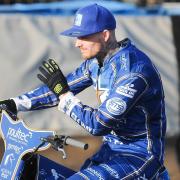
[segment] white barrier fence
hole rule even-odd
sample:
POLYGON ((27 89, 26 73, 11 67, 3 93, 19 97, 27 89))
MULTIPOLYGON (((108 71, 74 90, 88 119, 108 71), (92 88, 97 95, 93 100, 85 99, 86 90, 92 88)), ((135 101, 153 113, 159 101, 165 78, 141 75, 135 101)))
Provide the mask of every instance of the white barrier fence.
MULTIPOLYGON (((74 48, 74 39, 60 36, 58 33, 71 26, 73 18, 71 17, 31 15, 15 14, 10 15, 0 14, 0 62, 0 99, 4 99, 16 96, 33 89, 39 85, 40 83, 36 76, 38 72, 38 67, 42 61, 51 58, 53 58, 57 60, 66 75, 82 62, 78 49, 74 48)), ((173 38, 171 26, 171 20, 169 17, 157 16, 116 16, 117 22, 117 39, 120 40, 128 36, 139 47, 149 55, 160 71, 165 89, 166 101, 166 111, 168 119, 167 134, 169 136, 175 135, 179 132, 178 113, 179 109, 178 108, 179 97, 178 92, 178 69, 175 53, 175 48, 173 42, 173 38)), ((28 121, 26 122, 31 126, 36 128, 51 129, 56 129, 61 131, 62 133, 75 135, 86 134, 84 130, 77 125, 68 118, 66 117, 55 108, 50 109, 33 113, 24 113, 19 115, 28 121)), ((77 96, 85 103, 92 106, 96 106, 95 94, 91 88, 77 96)))

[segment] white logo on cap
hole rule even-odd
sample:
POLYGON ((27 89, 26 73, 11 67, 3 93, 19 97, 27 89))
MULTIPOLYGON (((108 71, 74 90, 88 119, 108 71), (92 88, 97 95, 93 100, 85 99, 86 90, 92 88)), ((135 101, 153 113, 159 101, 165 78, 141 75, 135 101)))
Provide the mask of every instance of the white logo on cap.
POLYGON ((83 18, 82 14, 77 14, 75 18, 74 25, 79 26, 81 26, 82 16, 83 18))

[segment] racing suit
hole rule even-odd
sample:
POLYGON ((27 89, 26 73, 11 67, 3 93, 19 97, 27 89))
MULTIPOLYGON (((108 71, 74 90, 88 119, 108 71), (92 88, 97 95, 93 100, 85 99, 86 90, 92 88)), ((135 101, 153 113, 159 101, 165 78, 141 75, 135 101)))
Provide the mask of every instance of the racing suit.
POLYGON ((119 42, 119 49, 113 54, 105 59, 102 67, 99 66, 98 61, 94 58, 83 62, 74 72, 67 75, 67 81, 71 91, 59 98, 60 100, 44 85, 32 91, 15 98, 13 98, 17 106, 18 111, 42 109, 58 105, 59 109, 71 117, 75 121, 93 135, 98 136, 103 136, 103 144, 99 151, 93 156, 87 160, 81 170, 69 179, 155 179, 161 169, 163 169, 164 153, 164 146, 166 127, 166 121, 164 95, 161 79, 159 74, 155 66, 147 56, 133 45, 129 39, 119 42), (93 85, 99 96, 101 103, 99 107, 95 109, 83 104, 75 95, 91 85, 93 85))

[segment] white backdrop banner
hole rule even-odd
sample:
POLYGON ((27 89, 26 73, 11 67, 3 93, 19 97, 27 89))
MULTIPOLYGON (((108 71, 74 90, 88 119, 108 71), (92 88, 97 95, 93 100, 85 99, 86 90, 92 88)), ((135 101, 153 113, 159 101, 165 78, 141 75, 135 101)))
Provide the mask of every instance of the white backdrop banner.
MULTIPOLYGON (((70 27, 73 21, 73 17, 32 15, 14 14, 0 14, 0 97, 1 100, 16 96, 33 89, 40 85, 40 82, 37 78, 38 68, 42 61, 51 58, 55 59, 66 74, 76 68, 82 61, 80 54, 78 49, 74 48, 74 39, 65 37, 59 35, 59 32, 70 27)), ((178 90, 178 71, 177 60, 175 54, 175 50, 171 25, 171 20, 169 17, 161 16, 116 16, 117 22, 117 39, 121 40, 126 37, 128 37, 140 48, 146 52, 158 68, 161 74, 164 86, 166 99, 166 111, 168 120, 167 133, 168 136, 176 135, 179 131, 178 106, 179 99, 178 90)), ((20 115, 26 122, 29 125, 34 128, 49 129, 53 129, 69 135, 87 135, 87 133, 74 122, 58 111, 56 107, 54 108, 34 112, 22 113, 20 115)), ((77 96, 82 100, 82 102, 94 107, 97 106, 95 95, 95 93, 91 87, 89 89, 77 96)))

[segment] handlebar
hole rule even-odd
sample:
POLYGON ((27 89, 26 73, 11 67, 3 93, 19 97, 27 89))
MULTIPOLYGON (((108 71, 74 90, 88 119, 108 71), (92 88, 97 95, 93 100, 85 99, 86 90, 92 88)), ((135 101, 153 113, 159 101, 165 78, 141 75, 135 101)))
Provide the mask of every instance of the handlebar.
POLYGON ((74 139, 68 136, 58 135, 54 135, 56 136, 52 136, 45 138, 41 138, 42 143, 43 142, 42 144, 47 142, 50 143, 55 150, 60 151, 63 153, 63 159, 66 159, 67 155, 66 157, 66 153, 64 149, 64 145, 69 145, 73 146, 86 150, 88 149, 88 144, 74 139))
POLYGON ((64 141, 65 144, 68 145, 69 145, 81 148, 82 149, 87 150, 88 148, 88 144, 83 142, 79 141, 67 136, 64 141))
POLYGON ((51 144, 53 147, 54 148, 56 149, 64 147, 62 146, 64 145, 69 145, 80 148, 86 150, 88 149, 88 144, 74 139, 68 136, 58 135, 56 135, 54 136, 41 139, 43 142, 47 142, 51 144))

